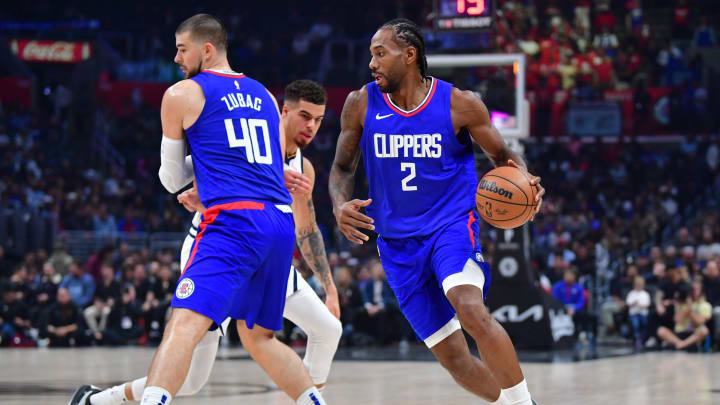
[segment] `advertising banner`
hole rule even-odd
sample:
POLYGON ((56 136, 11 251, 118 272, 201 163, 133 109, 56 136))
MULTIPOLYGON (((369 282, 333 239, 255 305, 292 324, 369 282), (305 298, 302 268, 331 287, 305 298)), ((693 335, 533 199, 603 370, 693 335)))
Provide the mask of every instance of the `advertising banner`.
POLYGON ((9 41, 9 46, 13 53, 17 55, 21 60, 29 62, 66 63, 75 63, 89 59, 92 54, 92 47, 90 43, 85 41, 64 41, 42 40, 18 39, 13 39, 9 41))

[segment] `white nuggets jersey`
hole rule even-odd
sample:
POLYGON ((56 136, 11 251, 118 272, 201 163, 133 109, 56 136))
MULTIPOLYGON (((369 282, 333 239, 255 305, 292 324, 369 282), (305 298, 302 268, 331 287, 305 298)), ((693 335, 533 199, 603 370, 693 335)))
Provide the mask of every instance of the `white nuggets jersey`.
MULTIPOLYGON (((202 221, 202 216, 200 213, 196 212, 192 220, 185 243, 183 244, 181 252, 181 266, 184 266, 190 254, 191 248, 198 231, 199 226, 202 221)), ((299 173, 303 173, 303 159, 302 152, 299 148, 295 155, 286 158, 285 163, 289 168, 299 173)), ((301 277, 293 266, 290 272, 287 289, 287 297, 299 290, 298 278, 301 277)))

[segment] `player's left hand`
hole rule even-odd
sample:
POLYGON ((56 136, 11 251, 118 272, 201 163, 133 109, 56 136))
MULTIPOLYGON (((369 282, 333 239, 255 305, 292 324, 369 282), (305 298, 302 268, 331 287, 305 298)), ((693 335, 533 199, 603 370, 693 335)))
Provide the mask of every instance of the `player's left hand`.
POLYGON ((309 193, 312 189, 312 185, 308 177, 291 169, 284 169, 284 175, 285 185, 292 195, 301 195, 309 193))
POLYGON ((182 204, 187 210, 191 212, 195 212, 204 213, 206 209, 199 199, 199 195, 196 188, 194 187, 189 189, 182 193, 177 196, 178 202, 182 204))
POLYGON ((540 185, 541 178, 539 176, 535 176, 528 172, 525 168, 520 166, 515 162, 511 159, 507 161, 508 166, 517 168, 525 172, 529 179, 531 186, 536 187, 538 191, 535 197, 537 204, 535 211, 532 216, 530 220, 533 221, 536 214, 540 211, 542 203, 542 198, 545 193, 545 189, 540 185))

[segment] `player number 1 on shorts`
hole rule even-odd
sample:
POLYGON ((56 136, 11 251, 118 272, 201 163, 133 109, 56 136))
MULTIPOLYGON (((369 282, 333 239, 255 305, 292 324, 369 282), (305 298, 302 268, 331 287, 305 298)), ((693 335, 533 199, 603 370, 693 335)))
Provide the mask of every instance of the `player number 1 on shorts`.
POLYGON ((416 191, 418 186, 408 186, 408 182, 416 177, 416 172, 415 163, 403 162, 401 165, 401 171, 404 172, 409 169, 409 173, 402 181, 402 191, 416 191))
POLYGON ((272 164, 272 155, 270 149, 271 146, 267 121, 263 119, 250 119, 242 118, 238 120, 228 119, 224 120, 225 125, 230 148, 242 147, 245 148, 247 159, 249 163, 272 164), (239 139, 237 138, 233 121, 240 121, 243 136, 239 139), (260 130, 263 143, 263 148, 259 147, 258 130, 260 130))

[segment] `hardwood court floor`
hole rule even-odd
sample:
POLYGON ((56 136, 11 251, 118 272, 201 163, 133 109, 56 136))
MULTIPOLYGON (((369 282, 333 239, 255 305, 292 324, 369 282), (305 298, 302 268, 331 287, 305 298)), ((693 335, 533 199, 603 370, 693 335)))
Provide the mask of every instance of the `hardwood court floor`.
MULTIPOLYGON (((701 405, 720 404, 720 354, 690 354, 674 352, 657 352, 630 356, 571 363, 524 363, 523 367, 532 393, 540 405, 701 405)), ((80 384, 91 382, 104 387, 145 374, 154 349, 144 348, 88 348, 84 349, 0 349, 0 405, 48 404, 66 404, 72 391, 80 384)), ((325 396, 329 404, 445 405, 485 403, 460 389, 436 362, 420 361, 336 361, 325 396)), ((208 384, 197 397, 174 399, 173 404, 293 405, 293 401, 276 389, 258 366, 250 360, 231 360, 237 353, 225 353, 222 349, 208 384)))

